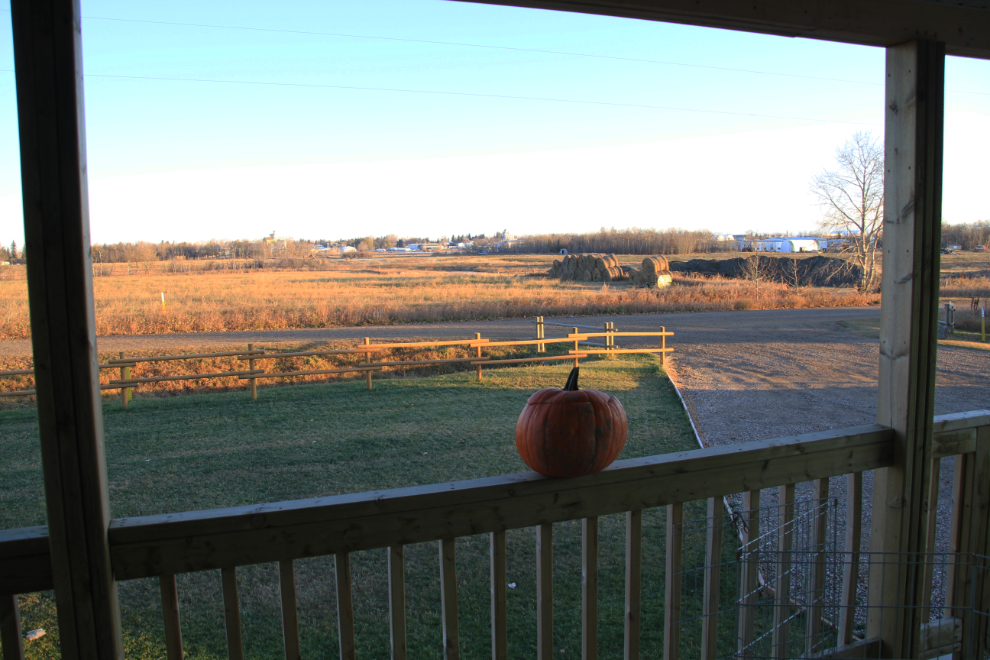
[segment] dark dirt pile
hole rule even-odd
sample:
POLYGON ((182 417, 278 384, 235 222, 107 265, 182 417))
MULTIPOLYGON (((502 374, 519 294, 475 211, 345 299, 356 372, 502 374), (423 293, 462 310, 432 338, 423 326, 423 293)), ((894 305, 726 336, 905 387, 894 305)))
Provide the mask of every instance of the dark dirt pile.
POLYGON ((672 272, 690 273, 739 279, 759 279, 765 281, 783 282, 790 285, 828 287, 856 286, 862 278, 862 271, 860 267, 840 258, 821 256, 798 258, 778 256, 753 255, 748 257, 742 257, 724 260, 693 259, 685 262, 670 262, 669 267, 672 272))

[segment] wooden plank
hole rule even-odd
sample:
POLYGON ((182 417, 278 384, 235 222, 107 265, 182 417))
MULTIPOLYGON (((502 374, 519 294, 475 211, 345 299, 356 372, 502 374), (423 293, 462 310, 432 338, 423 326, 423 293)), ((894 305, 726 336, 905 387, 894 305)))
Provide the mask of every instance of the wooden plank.
POLYGON ((20 391, 14 391, 0 392, 0 398, 16 397, 21 396, 27 396, 36 395, 36 390, 22 390, 20 391))
POLYGON ((610 338, 619 337, 659 337, 674 336, 673 332, 664 332, 612 332, 590 333, 582 333, 583 337, 591 338, 606 337, 610 338))
POLYGON ((806 655, 813 653, 821 647, 823 640, 823 621, 825 614, 826 588, 826 564, 825 549, 828 515, 829 479, 818 479, 813 482, 814 492, 813 496, 816 509, 811 530, 812 564, 810 568, 810 578, 809 601, 807 607, 806 655))
POLYGON ((625 572, 625 617, 624 640, 624 660, 638 660, 640 655, 641 610, 642 570, 642 510, 626 512, 626 540, 625 549, 626 553, 625 572))
POLYGON ((172 361, 220 357, 241 356, 254 356, 260 360, 265 354, 260 350, 235 351, 189 354, 158 356, 139 356, 129 357, 125 359, 110 359, 106 365, 101 365, 101 367, 114 368, 121 366, 134 366, 138 362, 149 362, 172 361))
POLYGON ((577 355, 557 356, 544 356, 532 358, 509 359, 501 360, 491 360, 487 358, 483 360, 477 360, 471 363, 476 365, 514 364, 562 360, 569 360, 575 357, 582 358, 588 356, 585 352, 577 355))
POLYGON ((959 561, 960 555, 966 555, 972 552, 970 533, 974 500, 975 458, 974 454, 963 454, 955 458, 953 489, 953 504, 950 522, 949 549, 947 563, 944 616, 948 618, 961 618, 966 629, 970 626, 973 570, 969 561, 959 561))
POLYGON ((18 370, 0 371, 0 377, 4 377, 20 375, 34 375, 34 369, 21 369, 23 370, 18 370))
POLYGON ((570 343, 574 341, 582 341, 588 338, 584 335, 570 335, 566 338, 543 339, 535 340, 518 340, 486 343, 485 347, 517 346, 530 345, 539 345, 553 343, 570 343))
POLYGON ((863 492, 863 472, 856 472, 847 475, 846 500, 847 500, 844 550, 845 556, 842 575, 842 587, 839 618, 838 645, 842 646, 853 643, 860 569, 859 568, 862 536, 863 492))
POLYGON ((537 653, 538 660, 550 660, 554 659, 553 650, 553 529, 552 524, 544 523, 536 527, 537 543, 536 542, 537 555, 536 561, 537 571, 537 653))
MULTIPOLYGON (((478 362, 480 358, 474 357, 466 358, 454 358, 430 360, 416 360, 394 361, 371 363, 367 366, 376 367, 390 367, 405 366, 428 365, 471 362, 472 363, 478 362)), ((481 358, 480 361, 487 361, 489 358, 481 358)))
POLYGON ((702 622, 701 657, 704 660, 715 660, 719 657, 717 636, 721 573, 722 519, 724 512, 724 501, 721 496, 708 498, 704 575, 702 622))
POLYGON ((990 12, 975 7, 941 2, 913 2, 909 0, 871 0, 867 3, 850 0, 768 0, 758 3, 740 3, 734 0, 595 0, 468 0, 473 2, 595 14, 763 33, 791 37, 800 37, 882 47, 892 46, 919 36, 946 41, 946 52, 953 55, 990 59, 990 12))
POLYGON ((24 660, 23 643, 20 614, 16 594, 0 594, 0 645, 3 651, 3 660, 24 660))
POLYGON ((413 543, 616 513, 732 493, 885 466, 893 460, 889 432, 876 426, 786 439, 748 443, 619 461, 598 474, 568 479, 554 479, 531 473, 306 500, 114 520, 110 528, 111 550, 117 577, 124 579, 313 556, 413 543))
POLYGON ((662 353, 673 352, 674 349, 668 348, 645 348, 641 349, 613 349, 593 350, 583 349, 576 351, 571 349, 568 353, 585 353, 590 355, 599 354, 617 354, 640 353, 662 353))
POLYGON ((975 410, 967 412, 941 415, 933 417, 933 436, 937 438, 941 433, 950 433, 957 430, 972 429, 990 425, 990 410, 975 410))
POLYGON ((779 509, 778 528, 778 540, 776 568, 776 575, 774 584, 775 596, 772 638, 773 657, 778 658, 792 657, 788 650, 789 621, 791 612, 791 554, 794 542, 794 517, 795 487, 792 483, 779 487, 778 505, 779 509))
POLYGON ((683 560, 683 503, 675 503, 667 506, 666 532, 664 628, 664 645, 663 656, 664 660, 678 660, 680 643, 681 595, 683 560))
POLYGON ((281 560, 279 565, 280 606, 282 617, 283 641, 284 651, 286 660, 301 660, 299 633, 294 564, 293 560, 281 560))
POLYGON ((238 587, 235 567, 221 569, 222 586, 225 620, 225 628, 229 660, 243 660, 244 656, 243 652, 242 629, 241 616, 239 606, 238 587))
POLYGON ((506 558, 506 536, 504 531, 497 531, 490 534, 491 612, 492 660, 507 660, 508 653, 507 632, 507 581, 506 558))
POLYGON ((289 378, 302 376, 323 375, 339 373, 382 371, 382 367, 355 366, 355 367, 305 371, 287 372, 279 372, 265 373, 259 372, 255 375, 239 376, 243 380, 258 380, 276 378, 289 378))
POLYGON ((96 343, 89 228, 80 6, 75 0, 13 0, 10 5, 19 132, 21 186, 29 304, 40 442, 61 653, 64 658, 122 658, 123 650, 117 592, 110 561, 107 531, 110 521, 96 343))
POLYGON ((737 655, 744 657, 754 655, 751 646, 755 638, 756 606, 757 605, 760 573, 759 562, 760 514, 760 490, 754 490, 743 493, 743 505, 741 515, 742 528, 740 541, 745 553, 740 564, 740 582, 742 591, 739 606, 737 641, 737 655))
POLYGON ((846 645, 842 645, 810 656, 805 656, 806 660, 816 659, 829 660, 875 660, 879 658, 883 658, 882 651, 882 643, 881 639, 876 637, 856 641, 846 645))
MULTIPOLYGON (((257 379, 251 379, 249 386, 249 390, 252 400, 257 400, 257 379)), ((248 363, 248 371, 254 372, 261 370, 256 369, 256 360, 252 358, 249 358, 248 363)), ((249 352, 253 352, 253 344, 249 342, 247 346, 249 352)))
POLYGON ((164 575, 159 578, 160 594, 166 650, 166 657, 170 660, 183 660, 183 650, 178 599, 175 575, 164 575))
MULTIPOLYGON (((939 291, 944 75, 945 45, 933 41, 919 40, 887 48, 887 76, 885 110, 885 199, 877 422, 896 430, 897 464, 875 473, 872 513, 871 557, 917 556, 924 551, 927 526, 929 471, 931 462, 937 347, 936 333, 939 291)), ((915 657, 923 596, 923 566, 917 562, 871 564, 870 577, 870 606, 866 636, 882 638, 885 653, 892 657, 915 657)))
POLYGON ((338 622, 339 652, 341 660, 355 660, 355 641, 351 570, 349 558, 349 553, 337 553, 335 557, 336 595, 338 622))
POLYGON ((598 565, 599 543, 599 526, 597 517, 590 517, 582 520, 582 660, 596 660, 598 656, 598 565))
MULTIPOLYGON (((924 623, 921 627, 919 658, 937 658, 941 656, 962 651, 963 631, 963 623, 961 619, 955 618, 946 618, 924 623)), ((978 658, 983 656, 975 655, 973 657, 978 658)))
POLYGON ((401 544, 387 548, 389 599, 390 639, 391 660, 405 660, 407 656, 406 617, 404 566, 404 548, 401 544))
POLYGON ((28 593, 53 589, 54 584, 52 575, 51 560, 47 526, 35 526, 24 528, 5 530, 0 530, 0 594, 9 594, 28 593))
POLYGON ((977 429, 973 428, 946 432, 934 435, 933 440, 932 456, 933 460, 955 455, 975 452, 976 448, 977 429))
POLYGON ((456 560, 456 540, 452 538, 445 538, 438 541, 440 568, 440 581, 443 647, 444 660, 459 660, 459 646, 458 600, 457 591, 456 560))
POLYGON ((124 380, 110 380, 109 385, 121 386, 145 383, 192 380, 228 377, 240 377, 254 375, 249 371, 232 371, 228 372, 221 372, 201 374, 194 374, 171 376, 165 376, 141 378, 136 378, 124 380))

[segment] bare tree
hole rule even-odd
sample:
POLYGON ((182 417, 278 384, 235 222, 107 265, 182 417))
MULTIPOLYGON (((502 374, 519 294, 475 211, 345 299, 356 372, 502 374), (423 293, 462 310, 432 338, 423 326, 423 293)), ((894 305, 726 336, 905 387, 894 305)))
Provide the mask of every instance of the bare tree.
POLYGON ((847 249, 853 262, 861 267, 863 276, 860 282, 860 290, 870 290, 877 278, 876 251, 882 237, 884 210, 884 154, 882 142, 869 132, 858 132, 836 151, 836 169, 824 170, 813 179, 811 189, 825 213, 820 226, 826 231, 842 235, 846 240, 847 249))

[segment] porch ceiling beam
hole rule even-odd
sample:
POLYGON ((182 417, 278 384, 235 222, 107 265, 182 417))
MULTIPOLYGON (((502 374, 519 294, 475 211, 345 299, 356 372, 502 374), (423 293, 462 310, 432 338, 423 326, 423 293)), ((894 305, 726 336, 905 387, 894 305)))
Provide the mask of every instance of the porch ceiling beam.
POLYGON ((676 23, 795 37, 801 37, 856 44, 887 47, 918 38, 945 42, 947 54, 990 59, 990 10, 917 0, 753 0, 746 2, 738 0, 458 0, 462 1, 603 15, 676 23))

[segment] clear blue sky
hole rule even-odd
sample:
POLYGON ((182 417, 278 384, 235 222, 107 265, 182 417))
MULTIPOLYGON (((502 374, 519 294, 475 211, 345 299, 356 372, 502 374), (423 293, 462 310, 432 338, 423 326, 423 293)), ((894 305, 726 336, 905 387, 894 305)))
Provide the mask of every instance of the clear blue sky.
MULTIPOLYGON (((796 231, 813 227, 820 214, 808 190, 812 174, 831 163, 835 148, 859 129, 882 133, 884 53, 879 49, 619 19, 432 0, 219 1, 215 2, 82 0, 92 240, 99 242, 256 238, 271 231, 306 239, 388 234, 437 236, 461 233, 583 231, 615 226, 708 228, 714 231, 796 231)), ((944 218, 953 223, 990 218, 986 153, 990 153, 990 62, 949 58, 944 218)), ((22 241, 10 10, 0 13, 0 242, 22 241)))

